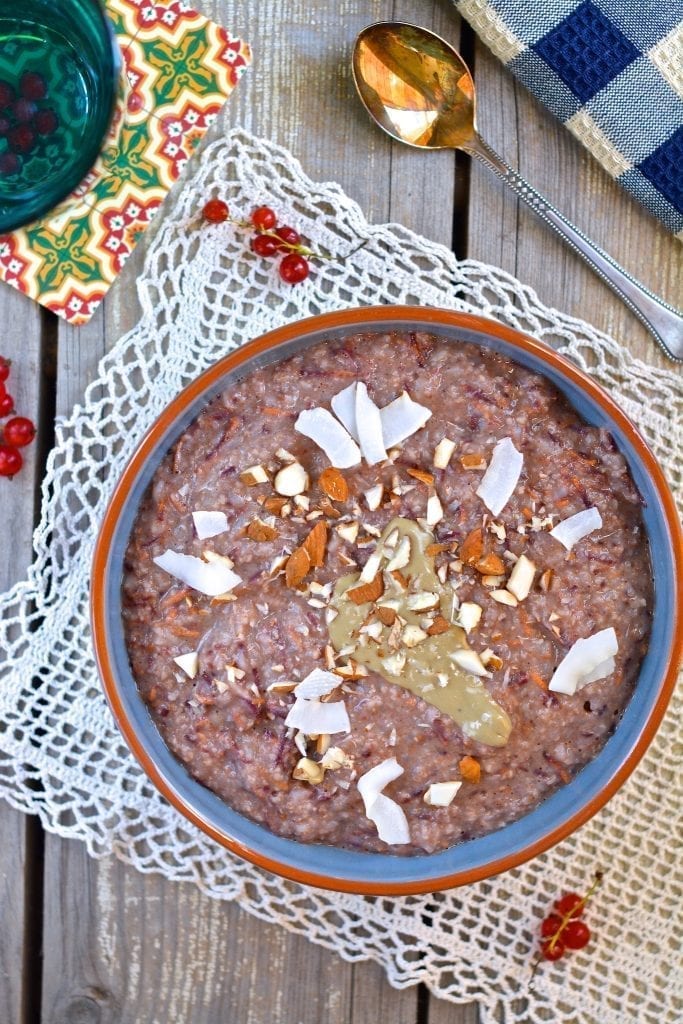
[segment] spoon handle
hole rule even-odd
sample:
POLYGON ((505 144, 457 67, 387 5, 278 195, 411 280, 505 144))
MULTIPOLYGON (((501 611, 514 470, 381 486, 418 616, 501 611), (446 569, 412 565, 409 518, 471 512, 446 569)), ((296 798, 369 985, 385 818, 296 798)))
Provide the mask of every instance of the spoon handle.
POLYGON ((558 211, 499 156, 479 135, 475 134, 472 140, 462 147, 471 155, 476 157, 501 177, 504 182, 561 236, 573 250, 579 254, 598 275, 625 303, 640 319, 669 357, 676 361, 683 361, 683 318, 677 310, 660 299, 629 274, 613 259, 593 243, 558 211))

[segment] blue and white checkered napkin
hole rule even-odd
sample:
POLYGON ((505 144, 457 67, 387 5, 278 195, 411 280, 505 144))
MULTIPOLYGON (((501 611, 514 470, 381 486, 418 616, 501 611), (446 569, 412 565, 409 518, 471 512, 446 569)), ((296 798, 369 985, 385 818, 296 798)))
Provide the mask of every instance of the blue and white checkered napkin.
POLYGON ((683 3, 678 0, 537 0, 529 4, 512 0, 455 0, 456 6, 498 58, 559 118, 599 161, 607 172, 679 237, 683 238, 683 3))

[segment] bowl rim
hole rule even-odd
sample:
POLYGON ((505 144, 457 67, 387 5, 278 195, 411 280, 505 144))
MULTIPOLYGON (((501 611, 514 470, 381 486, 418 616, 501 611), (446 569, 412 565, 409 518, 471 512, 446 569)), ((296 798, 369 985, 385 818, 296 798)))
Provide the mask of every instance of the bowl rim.
POLYGON ((107 700, 126 743, 153 784, 177 810, 216 842, 257 866, 298 883, 362 895, 397 896, 437 891, 475 882, 517 866, 562 841, 602 808, 627 779, 646 751, 661 722, 674 688, 683 649, 683 603, 680 596, 683 577, 683 536, 674 498, 657 460, 635 426, 596 381, 544 343, 488 317, 433 307, 387 305, 349 308, 291 322, 273 330, 225 355, 186 386, 166 407, 146 431, 124 469, 109 500, 94 547, 90 597, 91 630, 97 666, 107 700), (153 760, 125 709, 108 649, 107 569, 117 525, 133 485, 165 434, 191 405, 217 386, 224 376, 272 349, 316 332, 342 328, 376 330, 382 321, 431 327, 459 328, 494 338, 512 347, 511 360, 518 349, 532 356, 587 394, 623 433, 648 472, 660 503, 674 565, 671 642, 664 670, 658 684, 657 697, 635 741, 599 792, 553 829, 515 851, 483 864, 437 877, 406 882, 335 878, 279 861, 231 837, 205 819, 168 781, 153 760))

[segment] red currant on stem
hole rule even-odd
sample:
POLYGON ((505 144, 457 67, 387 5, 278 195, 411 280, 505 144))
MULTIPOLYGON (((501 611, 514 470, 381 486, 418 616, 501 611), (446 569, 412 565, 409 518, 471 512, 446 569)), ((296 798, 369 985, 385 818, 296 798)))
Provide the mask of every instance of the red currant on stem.
POLYGON ((549 939, 545 939, 541 945, 541 953, 543 958, 550 961, 555 961, 560 959, 565 953, 565 946, 560 940, 553 942, 549 939))
POLYGON ((277 221, 275 212, 268 206, 263 205, 254 209, 251 215, 251 221, 254 227, 261 231, 269 231, 276 227, 277 221))
POLYGON ((0 475, 11 478, 20 470, 23 463, 23 459, 21 454, 18 449, 12 446, 0 443, 0 475))
POLYGON ((0 418, 10 415, 14 410, 14 400, 12 396, 6 392, 0 398, 0 418))
POLYGON ((276 254, 279 248, 277 240, 270 234, 258 234, 251 239, 250 246, 253 252, 263 257, 271 257, 276 254))
POLYGON ((286 250, 298 246, 301 242, 301 236, 294 228, 288 225, 284 225, 277 228, 274 233, 282 244, 278 246, 282 250, 286 250))
POLYGON ((591 934, 589 927, 582 920, 571 919, 565 926, 562 935, 562 940, 567 948, 575 950, 584 948, 590 940, 591 934))
POLYGON ((299 283, 309 276, 310 269, 308 261, 302 256, 296 253, 290 253, 281 260, 279 268, 279 273, 281 277, 286 283, 293 284, 299 283))
POLYGON ((210 200, 204 205, 202 213, 205 220, 211 223, 222 223, 229 219, 229 206, 222 200, 215 198, 210 200))
POLYGON ((592 885, 584 897, 574 892, 567 892, 554 901, 553 910, 542 922, 540 928, 541 939, 539 952, 533 965, 531 977, 532 982, 542 960, 557 961, 569 950, 583 949, 591 939, 591 933, 587 924, 582 919, 586 904, 601 883, 603 876, 603 871, 596 871, 592 885))
POLYGON ((10 372, 11 361, 4 357, 0 357, 0 382, 4 382, 8 379, 10 372))
POLYGON ((11 419, 5 424, 3 430, 4 440, 8 445, 16 447, 23 447, 31 443, 35 439, 36 430, 32 421, 28 418, 19 416, 11 419))
POLYGON ((585 900, 578 893, 566 893, 559 899, 555 901, 554 906, 556 912, 562 916, 566 916, 571 919, 572 918, 582 917, 584 910, 585 900))

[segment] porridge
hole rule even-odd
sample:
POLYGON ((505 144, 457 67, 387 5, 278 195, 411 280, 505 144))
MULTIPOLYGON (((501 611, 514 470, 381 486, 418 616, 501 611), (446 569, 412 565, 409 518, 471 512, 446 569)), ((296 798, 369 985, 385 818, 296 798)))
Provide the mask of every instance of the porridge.
POLYGON ((124 627, 133 676, 165 743, 193 776, 238 811, 284 837, 365 851, 433 852, 494 830, 530 811, 595 757, 613 731, 633 691, 649 633, 652 581, 639 495, 608 432, 586 425, 549 381, 495 353, 421 333, 360 334, 317 346, 252 373, 209 403, 161 463, 140 508, 125 556, 123 585, 124 627))

